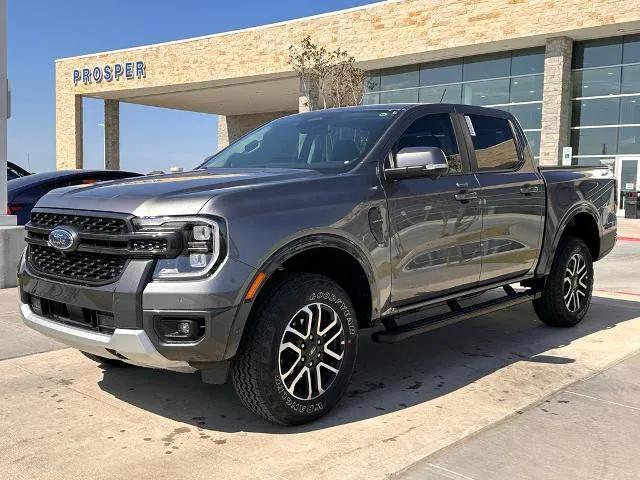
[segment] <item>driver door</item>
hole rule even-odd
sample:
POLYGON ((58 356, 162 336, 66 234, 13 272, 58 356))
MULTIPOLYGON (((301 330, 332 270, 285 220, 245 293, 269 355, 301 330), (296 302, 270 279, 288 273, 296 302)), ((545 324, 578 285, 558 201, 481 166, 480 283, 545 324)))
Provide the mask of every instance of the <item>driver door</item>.
POLYGON ((448 159, 449 173, 434 179, 428 177, 393 180, 383 180, 387 197, 391 238, 392 304, 396 305, 418 301, 475 285, 479 280, 481 268, 480 246, 482 225, 478 199, 473 197, 479 185, 475 177, 470 171, 466 150, 461 151, 458 145, 457 127, 451 114, 447 112, 424 115, 414 120, 400 136, 391 151, 391 157, 404 147, 436 147, 442 149, 448 159), (461 198, 460 193, 470 194, 461 198))

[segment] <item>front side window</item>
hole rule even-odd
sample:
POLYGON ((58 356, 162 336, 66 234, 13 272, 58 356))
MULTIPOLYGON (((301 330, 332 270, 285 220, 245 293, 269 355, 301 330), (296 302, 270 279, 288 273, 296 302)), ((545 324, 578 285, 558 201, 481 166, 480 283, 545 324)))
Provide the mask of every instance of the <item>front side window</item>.
POLYGON ((446 113, 440 114, 432 114, 424 116, 416 120, 407 128, 398 141, 396 147, 396 152, 407 147, 436 147, 441 149, 447 157, 451 173, 461 174, 463 170, 461 159, 450 115, 446 113))
POLYGON ((511 126, 508 120, 499 118, 481 115, 465 115, 465 119, 470 132, 475 152, 478 171, 508 170, 516 167, 519 162, 519 157, 511 126))
POLYGON ((377 110, 325 111, 314 112, 300 116, 291 116, 275 120, 251 132, 222 151, 207 160, 200 168, 291 168, 333 171, 345 171, 352 168, 363 159, 397 115, 397 110, 377 110))

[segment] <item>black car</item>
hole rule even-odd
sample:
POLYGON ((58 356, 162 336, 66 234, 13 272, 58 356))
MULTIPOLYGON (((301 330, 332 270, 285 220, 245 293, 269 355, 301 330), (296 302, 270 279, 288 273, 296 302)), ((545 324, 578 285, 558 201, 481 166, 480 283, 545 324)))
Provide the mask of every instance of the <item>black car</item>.
POLYGON ((31 175, 30 173, 19 166, 11 162, 7 162, 7 180, 11 180, 31 175))
POLYGON ((8 176, 9 180, 7 184, 8 195, 7 214, 16 215, 18 224, 23 225, 29 221, 31 211, 40 198, 50 191, 62 187, 80 185, 139 176, 139 173, 107 170, 69 170, 67 171, 58 171, 34 174, 24 173, 27 175, 12 178, 8 176))

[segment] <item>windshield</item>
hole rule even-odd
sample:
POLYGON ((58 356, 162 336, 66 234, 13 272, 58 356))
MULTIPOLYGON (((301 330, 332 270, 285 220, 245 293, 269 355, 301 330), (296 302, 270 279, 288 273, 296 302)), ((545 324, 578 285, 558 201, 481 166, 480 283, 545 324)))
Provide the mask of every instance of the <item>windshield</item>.
POLYGON ((397 114, 398 110, 327 110, 277 119, 251 132, 219 153, 208 159, 200 168, 292 168, 326 170, 349 170, 362 160, 397 114))

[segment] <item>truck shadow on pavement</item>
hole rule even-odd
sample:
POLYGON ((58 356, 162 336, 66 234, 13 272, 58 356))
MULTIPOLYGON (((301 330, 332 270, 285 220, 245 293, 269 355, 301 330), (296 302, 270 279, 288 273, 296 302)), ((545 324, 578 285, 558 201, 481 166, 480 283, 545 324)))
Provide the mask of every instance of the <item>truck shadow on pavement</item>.
MULTIPOLYGON (((460 323, 393 345, 374 344, 369 338, 371 331, 365 331, 360 338, 358 363, 346 395, 334 410, 318 421, 298 427, 282 427, 271 424, 245 410, 237 399, 230 383, 221 386, 201 384, 200 376, 139 368, 106 368, 99 385, 102 390, 130 404, 158 415, 191 425, 205 435, 207 431, 232 432, 295 433, 318 430, 384 415, 425 402, 436 402, 443 396, 516 362, 530 362, 550 364, 573 363, 574 359, 544 353, 599 331, 615 328, 617 324, 639 317, 640 302, 595 297, 589 315, 579 326, 569 329, 558 329, 545 326, 538 321, 530 304, 460 323)), ((501 394, 508 396, 513 385, 506 385, 501 394)))

